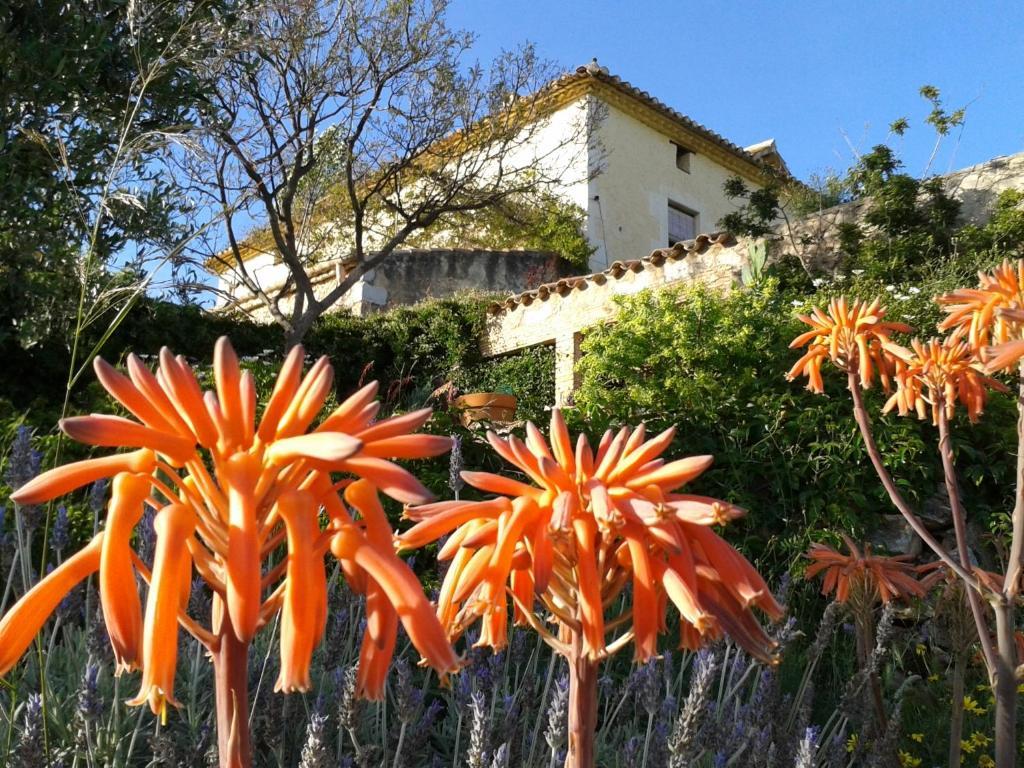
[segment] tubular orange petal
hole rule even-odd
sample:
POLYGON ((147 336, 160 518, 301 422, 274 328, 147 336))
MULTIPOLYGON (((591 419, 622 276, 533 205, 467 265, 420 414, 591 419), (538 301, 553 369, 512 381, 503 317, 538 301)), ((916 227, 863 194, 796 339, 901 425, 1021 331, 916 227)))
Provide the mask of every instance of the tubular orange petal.
POLYGON ((192 371, 183 358, 175 358, 168 348, 164 347, 160 352, 160 370, 163 375, 166 389, 181 415, 188 423, 193 433, 200 444, 210 448, 216 445, 219 435, 206 410, 202 397, 202 391, 192 371))
POLYGON ((649 485, 656 485, 665 490, 673 490, 687 483, 702 474, 713 463, 713 456, 695 456, 671 462, 650 471, 637 474, 628 479, 625 484, 629 488, 639 489, 649 485))
POLYGON ((553 408, 550 427, 550 437, 553 455, 557 463, 572 477, 576 472, 574 451, 565 421, 559 408, 553 408))
POLYGON ((609 481, 612 482, 628 476, 639 467, 656 458, 668 448, 675 436, 676 430, 674 426, 667 429, 655 437, 630 452, 626 453, 609 476, 609 481))
POLYGON ((658 606, 655 577, 641 531, 635 525, 627 524, 623 530, 628 546, 630 556, 633 584, 633 626, 635 637, 635 659, 643 664, 657 653, 658 615, 658 606))
POLYGON ((577 579, 580 619, 583 626, 583 653, 595 659, 604 649, 604 621, 600 582, 597 566, 595 543, 597 531, 593 518, 585 517, 578 517, 573 520, 573 528, 576 540, 577 557, 575 564, 577 579))
POLYGON ((121 473, 114 477, 107 516, 99 570, 99 591, 105 626, 113 648, 117 674, 137 668, 141 659, 142 627, 142 612, 131 555, 131 538, 144 510, 144 504, 152 489, 150 476, 121 473))
POLYGON ((90 459, 54 468, 35 478, 10 495, 11 499, 20 505, 32 505, 41 503, 66 494, 73 490, 96 481, 122 472, 137 473, 150 473, 156 466, 156 455, 150 449, 142 449, 134 452, 90 459))
POLYGON ((400 502, 407 504, 419 504, 431 501, 433 496, 412 474, 395 464, 380 458, 357 455, 343 461, 338 469, 367 479, 380 489, 383 493, 400 502))
POLYGON ((5 676, 24 654, 46 621, 71 589, 99 568, 102 543, 104 536, 102 531, 85 547, 56 568, 19 599, 0 620, 0 676, 5 676))
POLYGON ((585 435, 581 433, 578 437, 576 445, 575 457, 576 471, 577 479, 588 478, 593 477, 593 465, 594 459, 592 450, 588 441, 585 435))
POLYGON ((298 389, 301 379, 304 350, 301 345, 297 345, 290 350, 278 374, 274 388, 265 408, 256 434, 264 444, 274 439, 280 421, 298 389))
POLYGON ((383 700, 385 691, 386 677, 394 651, 397 635, 398 615, 381 588, 371 580, 367 589, 366 609, 368 622, 361 645, 359 663, 357 673, 357 691, 359 695, 370 700, 383 700))
POLYGON ((301 458, 309 459, 327 464, 338 463, 355 455, 363 446, 360 440, 339 432, 317 432, 278 440, 270 444, 266 453, 268 459, 275 464, 286 464, 301 458))
POLYGON ((319 412, 331 391, 333 384, 333 370, 326 357, 321 357, 309 371, 281 419, 275 437, 282 438, 298 435, 305 431, 319 412))
POLYGON ((513 613, 513 620, 516 625, 523 625, 527 623, 526 617, 519 605, 530 607, 534 606, 535 598, 534 592, 535 586, 528 564, 520 568, 514 568, 511 573, 510 587, 513 594, 517 599, 513 613))
POLYGON ((326 431, 339 431, 353 433, 359 428, 362 420, 357 417, 376 397, 379 387, 378 381, 371 381, 345 400, 330 414, 326 417, 319 428, 326 431))
POLYGON ((538 594, 544 593, 547 589, 550 581, 553 568, 554 550, 552 541, 548 532, 550 516, 546 516, 542 513, 536 523, 532 538, 533 544, 533 576, 535 583, 535 589, 538 594))
POLYGON ((76 441, 97 446, 147 448, 164 455, 174 466, 180 466, 195 455, 195 444, 190 440, 177 435, 160 432, 127 419, 115 416, 99 415, 63 418, 58 422, 63 432, 76 441))
POLYGON ((195 437, 154 375, 141 361, 135 354, 129 354, 126 360, 130 380, 138 390, 160 414, 170 428, 164 431, 195 437))
POLYGON ((617 464, 622 456, 625 446, 630 434, 627 428, 623 427, 615 436, 609 444, 607 449, 594 472, 594 476, 599 479, 606 480, 617 464))
POLYGON ((453 594, 453 600, 458 603, 466 600, 479 586, 485 577, 496 545, 485 545, 474 552, 471 558, 463 570, 458 583, 453 594))
POLYGON ((532 422, 528 421, 526 425, 526 444, 532 454, 538 457, 545 457, 554 461, 553 455, 543 435, 532 422))
POLYGON ((322 556, 317 555, 314 546, 319 534, 317 515, 318 509, 311 494, 304 492, 289 492, 282 495, 278 502, 279 513, 286 526, 288 542, 287 568, 280 629, 281 669, 274 691, 308 691, 311 687, 309 670, 314 649, 320 642, 322 627, 321 616, 325 613, 327 589, 322 556))
POLYGON ((191 556, 185 542, 193 535, 196 525, 196 514, 187 506, 175 504, 160 509, 154 520, 156 543, 153 568, 146 609, 143 638, 143 673, 139 695, 128 704, 135 706, 148 702, 151 710, 165 722, 167 702, 180 707, 174 696, 174 684, 177 659, 178 617, 181 601, 182 569, 190 566, 191 556))
POLYGON ((175 429, 174 425, 163 416, 160 411, 151 404, 145 395, 135 385, 130 379, 119 372, 101 358, 97 356, 93 361, 93 365, 97 378, 108 393, 138 419, 153 428, 165 432, 173 433, 175 429))
POLYGON ((241 424, 243 439, 243 445, 247 447, 251 446, 255 433, 255 424, 257 401, 254 377, 250 371, 243 371, 240 381, 241 417, 241 424))
POLYGON ((421 459, 437 456, 447 452, 451 449, 451 437, 425 434, 411 434, 379 439, 366 443, 361 451, 361 455, 382 458, 405 459, 421 459))
POLYGON ((467 502, 462 505, 445 510, 418 523, 407 531, 399 535, 397 539, 403 548, 415 549, 425 546, 458 527, 472 520, 484 518, 496 518, 501 510, 493 505, 480 509, 480 505, 471 502, 467 502))
POLYGON ((483 546, 493 545, 497 545, 500 526, 498 520, 492 520, 482 524, 473 533, 468 533, 462 541, 460 546, 466 547, 470 549, 478 549, 483 546))
POLYGON ((984 353, 986 360, 985 367, 988 372, 994 372, 1003 370, 1019 362, 1024 355, 1024 340, 1008 342, 997 346, 985 348, 984 353))
POLYGON ((384 440, 408 434, 422 427, 429 419, 433 412, 431 408, 423 408, 409 413, 391 417, 378 422, 358 431, 357 436, 365 442, 384 440))
MULTIPOLYGON (((476 553, 472 550, 467 548, 460 548, 456 551, 442 582, 437 602, 436 614, 442 625, 450 635, 453 628, 458 610, 454 594, 461 581, 464 570, 476 553)), ((476 523, 469 523, 466 527, 467 532, 471 534, 476 528, 476 523)))
POLYGON ((660 580, 669 598, 680 613, 681 617, 695 629, 701 635, 706 633, 711 624, 711 619, 699 600, 697 585, 689 582, 677 571, 666 564, 660 573, 660 580))
POLYGON ((240 642, 249 642, 255 633, 259 619, 261 582, 260 563, 260 547, 257 518, 257 500, 254 492, 259 478, 260 466, 255 458, 245 453, 237 453, 225 462, 223 473, 228 493, 229 516, 228 525, 228 556, 225 564, 227 609, 234 633, 240 642))
POLYGON ((240 380, 241 372, 237 356, 227 337, 221 336, 215 344, 213 362, 214 373, 218 402, 228 430, 227 435, 230 444, 236 448, 245 448, 243 421, 243 411, 240 380))
POLYGON ((479 472, 461 471, 461 476, 466 483, 482 491, 510 496, 538 496, 541 492, 534 487, 504 476, 485 472, 479 472))
POLYGON ((370 544, 357 548, 354 559, 380 587, 396 611, 412 643, 428 663, 438 672, 442 674, 453 671, 458 668, 458 658, 448 641, 444 630, 440 624, 431 605, 423 594, 421 585, 409 567, 392 553, 385 553, 370 544))
POLYGON ((509 577, 512 560, 517 545, 525 528, 537 519, 538 507, 531 499, 516 499, 512 505, 512 509, 499 520, 499 534, 489 567, 489 572, 485 578, 486 583, 484 598, 493 606, 500 601, 503 606, 506 601, 503 586, 509 577))

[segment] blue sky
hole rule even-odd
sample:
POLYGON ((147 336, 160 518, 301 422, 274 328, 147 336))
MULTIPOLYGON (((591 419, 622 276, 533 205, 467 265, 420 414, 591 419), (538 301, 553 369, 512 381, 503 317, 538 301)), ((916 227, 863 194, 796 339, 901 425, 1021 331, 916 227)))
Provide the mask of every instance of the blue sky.
POLYGON ((941 173, 1001 155, 1024 152, 1024 4, 1005 2, 742 2, 683 2, 679 0, 506 0, 452 0, 449 23, 478 33, 475 55, 485 63, 501 50, 529 39, 542 54, 569 69, 595 57, 615 73, 741 146, 774 136, 792 171, 802 179, 830 168, 842 171, 851 164, 854 154, 886 140, 890 121, 906 115, 912 128, 903 139, 893 139, 912 174, 924 172, 935 135, 922 121, 930 109, 917 90, 926 82, 939 88, 947 108, 968 106, 965 130, 946 139, 931 170, 941 173))

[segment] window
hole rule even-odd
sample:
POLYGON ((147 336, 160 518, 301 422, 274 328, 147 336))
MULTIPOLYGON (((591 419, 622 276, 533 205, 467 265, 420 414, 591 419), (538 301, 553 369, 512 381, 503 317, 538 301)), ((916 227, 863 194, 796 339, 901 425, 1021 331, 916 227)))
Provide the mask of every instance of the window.
POLYGON ((674 143, 676 153, 676 167, 680 170, 689 173, 691 169, 690 162, 693 152, 682 146, 674 143))
POLYGON ((670 202, 668 206, 668 243, 669 247, 680 241, 695 239, 697 232, 697 220, 699 215, 695 212, 670 202))

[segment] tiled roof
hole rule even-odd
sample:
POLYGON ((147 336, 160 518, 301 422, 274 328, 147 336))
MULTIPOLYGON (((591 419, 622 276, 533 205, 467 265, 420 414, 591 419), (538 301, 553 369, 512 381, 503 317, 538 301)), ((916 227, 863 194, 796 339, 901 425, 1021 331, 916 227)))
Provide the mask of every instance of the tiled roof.
POLYGON ((602 285, 610 280, 617 280, 629 273, 639 273, 651 267, 659 267, 667 261, 678 261, 692 254, 699 254, 714 245, 731 245, 734 241, 733 235, 726 232, 716 232, 708 234, 700 234, 694 240, 681 241, 668 248, 655 250, 645 258, 626 261, 616 261, 603 271, 586 275, 567 277, 509 297, 501 301, 492 303, 488 309, 490 315, 514 309, 518 306, 532 304, 535 300, 546 301, 552 294, 563 296, 577 290, 585 289, 590 284, 602 285))
POLYGON ((759 167, 763 164, 761 159, 757 156, 669 106, 649 93, 635 86, 618 76, 610 74, 606 68, 598 65, 596 60, 587 65, 578 67, 573 71, 560 76, 549 85, 554 90, 591 79, 604 83, 637 100, 667 118, 678 123, 687 129, 714 143, 739 158, 759 167))

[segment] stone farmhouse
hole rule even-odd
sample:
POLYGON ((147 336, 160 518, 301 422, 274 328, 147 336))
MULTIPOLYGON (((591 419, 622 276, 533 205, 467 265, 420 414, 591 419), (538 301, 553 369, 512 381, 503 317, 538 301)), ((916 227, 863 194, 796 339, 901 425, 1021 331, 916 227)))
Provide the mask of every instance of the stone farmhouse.
MULTIPOLYGON (((556 79, 545 88, 548 107, 542 127, 532 135, 530 151, 548 159, 553 147, 566 166, 553 193, 584 211, 585 234, 594 251, 589 264, 590 272, 602 272, 617 262, 697 239, 700 233, 715 230, 717 220, 737 207, 724 195, 723 186, 728 177, 739 176, 751 187, 762 186, 771 172, 789 173, 772 139, 742 148, 613 74, 594 61, 556 79), (599 114, 601 118, 587 122, 585 131, 578 128, 579 115, 599 114)), ((458 246, 458 233, 445 232, 444 247, 427 247, 397 252, 392 259, 364 277, 337 307, 360 314, 469 290, 490 293, 518 293, 551 279, 570 277, 574 271, 553 252, 466 249, 458 246)), ((283 284, 287 272, 271 253, 255 251, 245 260, 248 271, 268 290, 283 284)), ((218 288, 254 318, 269 319, 261 305, 227 270, 218 274, 218 288)), ((325 293, 344 276, 345 254, 322 260, 310 275, 325 293)))

